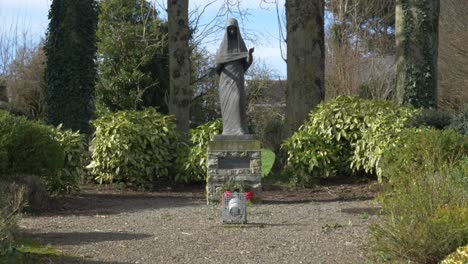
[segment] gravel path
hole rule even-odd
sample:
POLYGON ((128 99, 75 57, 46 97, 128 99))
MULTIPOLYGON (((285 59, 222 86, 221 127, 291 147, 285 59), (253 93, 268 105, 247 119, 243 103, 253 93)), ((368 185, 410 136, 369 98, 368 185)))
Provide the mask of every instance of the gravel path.
POLYGON ((52 263, 364 263, 366 259, 369 223, 376 220, 377 207, 374 201, 365 195, 347 192, 348 199, 335 189, 323 189, 319 191, 309 191, 293 197, 284 191, 265 191, 265 204, 248 207, 248 224, 243 226, 221 225, 221 207, 211 207, 204 204, 202 191, 177 193, 167 192, 148 194, 86 191, 63 201, 63 208, 42 215, 24 217, 21 221, 21 226, 35 239, 44 244, 50 244, 72 257, 60 260, 53 260, 52 263))

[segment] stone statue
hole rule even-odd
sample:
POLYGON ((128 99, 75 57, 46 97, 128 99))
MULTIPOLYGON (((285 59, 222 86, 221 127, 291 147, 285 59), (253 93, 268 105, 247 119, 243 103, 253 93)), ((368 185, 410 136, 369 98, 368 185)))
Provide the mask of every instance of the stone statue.
POLYGON ((244 135, 248 134, 245 100, 244 81, 244 74, 252 63, 253 59, 252 55, 254 48, 250 48, 248 52, 239 30, 237 19, 229 19, 227 23, 225 35, 216 55, 215 64, 216 73, 220 76, 219 86, 220 102, 223 125, 223 131, 222 135, 244 135))

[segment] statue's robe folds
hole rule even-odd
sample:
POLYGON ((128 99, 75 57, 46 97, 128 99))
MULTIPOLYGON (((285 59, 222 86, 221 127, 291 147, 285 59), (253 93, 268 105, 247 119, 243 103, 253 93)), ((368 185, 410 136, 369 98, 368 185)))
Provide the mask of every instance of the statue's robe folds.
POLYGON ((247 121, 245 106, 244 76, 246 65, 245 59, 243 59, 225 63, 220 75, 220 83, 219 90, 221 111, 223 123, 223 135, 239 135, 248 134, 247 121))
POLYGON ((226 31, 226 33, 218 51, 216 59, 216 65, 217 71, 220 77, 219 86, 220 103, 223 125, 223 135, 243 135, 248 134, 246 108, 244 85, 245 82, 244 75, 252 62, 250 55, 250 59, 244 42, 237 27, 237 22, 231 20, 232 23, 228 23, 228 27, 233 26, 237 29, 237 34, 235 38, 231 37, 226 31))

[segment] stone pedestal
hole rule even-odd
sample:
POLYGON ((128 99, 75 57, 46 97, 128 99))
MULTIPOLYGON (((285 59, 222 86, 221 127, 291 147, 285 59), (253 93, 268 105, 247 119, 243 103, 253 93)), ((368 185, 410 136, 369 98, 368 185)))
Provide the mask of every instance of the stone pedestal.
POLYGON ((208 168, 206 192, 207 192, 207 204, 218 204, 221 197, 221 189, 223 184, 228 181, 241 182, 250 186, 256 200, 261 200, 261 147, 260 142, 254 139, 253 135, 230 136, 218 135, 208 145, 208 168))

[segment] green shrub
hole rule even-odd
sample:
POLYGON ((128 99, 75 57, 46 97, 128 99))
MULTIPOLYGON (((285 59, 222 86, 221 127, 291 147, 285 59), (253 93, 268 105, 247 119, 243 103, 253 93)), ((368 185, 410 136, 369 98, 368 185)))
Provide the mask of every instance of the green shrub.
POLYGON ((451 123, 448 127, 450 129, 452 129, 462 134, 467 135, 468 135, 468 106, 466 107, 465 107, 464 111, 454 117, 451 123))
POLYGON ((425 129, 410 129, 406 130, 401 134, 400 141, 393 147, 384 153, 382 162, 383 176, 391 182, 400 180, 400 175, 410 175, 415 172, 426 171, 435 172, 450 162, 454 162, 459 160, 468 155, 468 137, 455 132, 451 130, 438 131, 438 130, 423 128, 425 129))
POLYGON ((311 180, 309 178, 334 176, 340 174, 348 174, 363 171, 367 173, 376 173, 380 180, 381 171, 378 163, 384 150, 398 139, 398 135, 403 129, 406 121, 418 111, 413 109, 400 106, 392 102, 376 100, 367 100, 354 97, 345 97, 339 96, 333 100, 320 104, 314 111, 310 113, 309 118, 301 128, 283 143, 282 147, 287 151, 288 159, 288 164, 292 169, 299 182, 311 180))
POLYGON ((122 182, 128 186, 153 187, 157 180, 172 180, 178 168, 176 163, 181 154, 181 140, 177 132, 173 116, 164 116, 152 108, 148 108, 143 111, 122 111, 114 113, 108 113, 93 122, 95 133, 91 143, 92 161, 89 167, 97 182, 122 182))
POLYGON ((69 130, 63 130, 61 124, 56 128, 52 128, 55 140, 61 145, 64 151, 64 166, 48 180, 49 191, 54 194, 58 193, 74 191, 79 189, 80 180, 84 179, 87 174, 86 165, 89 164, 90 158, 90 154, 87 149, 87 145, 85 135, 69 130))
POLYGON ((372 227, 372 244, 376 252, 387 259, 395 261, 410 261, 418 263, 436 263, 452 252, 458 247, 468 243, 468 138, 453 131, 442 131, 427 129, 416 130, 412 129, 404 132, 397 145, 386 151, 383 157, 383 173, 388 181, 378 199, 382 209, 381 223, 372 227))
POLYGON ((423 109, 420 112, 408 120, 407 126, 412 128, 423 127, 430 127, 438 129, 443 129, 449 125, 450 125, 452 117, 449 113, 434 109, 423 109))
POLYGON ((195 129, 191 129, 191 141, 193 145, 189 151, 188 157, 184 163, 184 172, 179 174, 177 177, 177 180, 186 182, 201 181, 206 179, 207 173, 207 152, 208 142, 212 140, 214 136, 222 132, 222 122, 219 118, 218 120, 211 121, 197 127, 195 129))
POLYGON ((461 247, 460 247, 454 252, 445 258, 441 263, 442 264, 466 264, 468 261, 468 245, 466 245, 461 247))
POLYGON ((22 194, 23 196, 23 190, 19 185, 7 183, 3 181, 0 181, 0 257, 4 256, 7 253, 11 250, 14 244, 15 240, 14 240, 18 232, 17 217, 18 214, 21 210, 23 203, 22 194))
POLYGON ((35 122, 30 121, 25 118, 13 116, 4 111, 0 111, 0 151, 0 156, 3 156, 0 166, 0 175, 25 174, 33 174, 42 176, 53 175, 63 166, 64 156, 63 150, 59 143, 54 138, 54 134, 48 126, 35 122))

